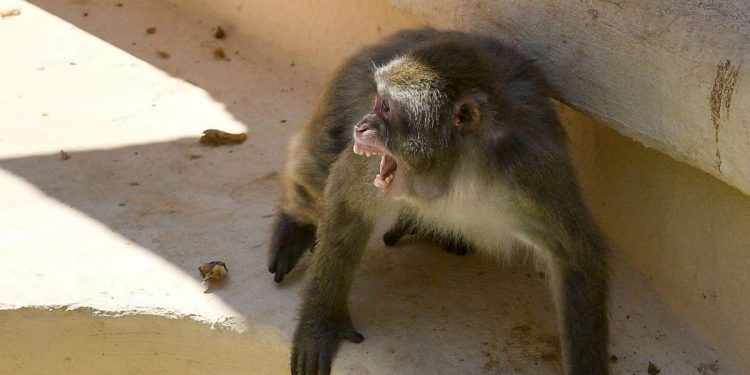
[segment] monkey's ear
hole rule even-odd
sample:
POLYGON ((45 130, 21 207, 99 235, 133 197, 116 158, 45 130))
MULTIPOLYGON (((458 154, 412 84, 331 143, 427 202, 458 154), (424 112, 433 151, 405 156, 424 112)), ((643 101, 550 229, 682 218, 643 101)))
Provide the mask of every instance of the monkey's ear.
POLYGON ((452 119, 454 127, 463 133, 469 133, 477 129, 481 121, 481 114, 479 101, 472 95, 465 96, 456 101, 453 112, 453 117, 452 119))

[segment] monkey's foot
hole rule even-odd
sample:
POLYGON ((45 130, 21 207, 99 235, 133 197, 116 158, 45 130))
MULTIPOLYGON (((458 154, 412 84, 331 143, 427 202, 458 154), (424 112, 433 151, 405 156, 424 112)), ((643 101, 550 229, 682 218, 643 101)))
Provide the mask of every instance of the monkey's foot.
POLYGON ((383 234, 383 241, 386 246, 393 246, 405 236, 408 235, 412 235, 416 234, 416 231, 412 229, 406 229, 396 226, 383 234))
POLYGON ((464 241, 459 239, 452 239, 447 241, 443 245, 443 249, 447 252, 462 256, 467 254, 470 250, 470 245, 464 241))
POLYGON ((303 314, 297 328, 294 339, 290 366, 292 375, 326 375, 331 373, 331 364, 342 339, 348 340, 358 344, 364 340, 364 336, 354 330, 349 318, 339 319, 319 319, 315 317, 307 317, 303 314))

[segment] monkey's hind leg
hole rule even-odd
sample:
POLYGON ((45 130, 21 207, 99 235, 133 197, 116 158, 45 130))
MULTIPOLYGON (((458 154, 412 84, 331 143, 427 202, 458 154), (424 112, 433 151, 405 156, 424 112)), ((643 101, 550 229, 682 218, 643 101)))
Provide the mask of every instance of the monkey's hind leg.
POLYGON ((466 255, 470 250, 470 245, 462 237, 451 237, 439 235, 432 233, 421 233, 425 230, 420 230, 412 218, 402 213, 398 217, 392 228, 383 235, 383 240, 386 246, 393 246, 406 235, 416 235, 421 239, 433 242, 440 245, 446 251, 458 255, 466 255))
POLYGON ((315 225, 301 222, 296 220, 286 213, 281 211, 277 219, 272 236, 270 254, 269 266, 268 268, 269 272, 274 273, 274 280, 276 283, 283 281, 284 277, 292 270, 306 250, 311 248, 315 241, 315 233, 316 229, 315 225))
POLYGON ((402 214, 401 213, 398 217, 394 226, 383 235, 383 240, 386 246, 392 246, 396 244, 400 239, 407 235, 412 235, 416 234, 416 229, 412 220, 408 217, 402 214))
POLYGON ((452 237, 450 238, 446 238, 438 241, 438 243, 441 243, 444 250, 450 253, 458 255, 466 255, 470 250, 470 246, 463 238, 459 237, 452 237))

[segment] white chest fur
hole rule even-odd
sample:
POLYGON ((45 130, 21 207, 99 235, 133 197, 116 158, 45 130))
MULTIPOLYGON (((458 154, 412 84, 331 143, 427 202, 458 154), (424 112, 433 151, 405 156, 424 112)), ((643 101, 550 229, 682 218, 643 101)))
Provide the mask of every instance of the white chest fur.
POLYGON ((455 182, 447 194, 436 199, 417 204, 417 211, 424 223, 430 226, 434 230, 449 235, 459 235, 470 241, 473 246, 481 250, 493 253, 507 249, 509 243, 521 238, 522 221, 518 214, 517 201, 506 186, 498 183, 484 184, 474 175, 467 175, 471 172, 465 172, 453 180, 455 182))

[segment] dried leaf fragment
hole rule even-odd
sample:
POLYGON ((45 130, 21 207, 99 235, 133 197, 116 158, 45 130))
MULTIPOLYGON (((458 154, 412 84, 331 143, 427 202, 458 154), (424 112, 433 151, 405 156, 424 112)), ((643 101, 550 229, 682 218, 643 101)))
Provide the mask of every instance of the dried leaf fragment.
POLYGON ((656 375, 660 373, 661 371, 655 364, 649 361, 647 372, 650 375, 656 375))
POLYGON ((62 150, 60 150, 60 156, 61 160, 69 160, 71 158, 70 154, 62 150))
POLYGON ((203 132, 203 136, 201 136, 200 141, 201 144, 215 146, 223 145, 240 144, 247 140, 247 133, 234 134, 225 132, 220 130, 212 129, 208 129, 203 132))
POLYGON ((5 18, 9 17, 18 16, 21 14, 21 10, 17 8, 13 8, 15 9, 9 9, 1 11, 0 12, 0 18, 5 18))
POLYGON ((156 52, 159 57, 163 59, 168 59, 170 58, 170 54, 169 53, 162 50, 157 50, 156 52))
POLYGON ((213 53, 216 60, 224 60, 229 61, 223 48, 219 47, 215 49, 213 53))
POLYGON ((223 280, 227 276, 228 272, 228 268, 224 262, 220 261, 210 261, 212 262, 205 263, 198 267, 198 269, 202 276, 204 282, 214 282, 223 280))
POLYGON ((217 39, 225 39, 226 35, 226 33, 225 31, 221 26, 217 26, 214 36, 217 39))

